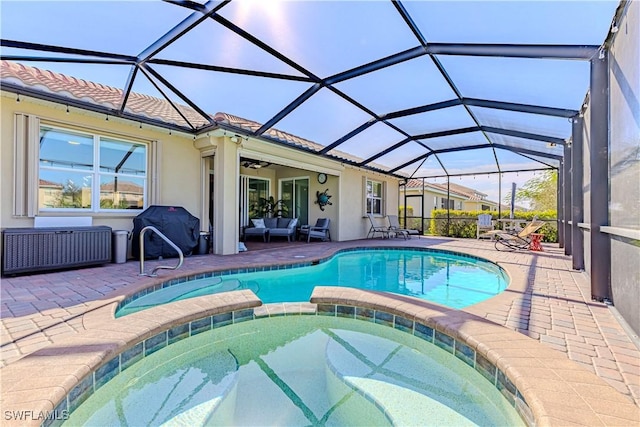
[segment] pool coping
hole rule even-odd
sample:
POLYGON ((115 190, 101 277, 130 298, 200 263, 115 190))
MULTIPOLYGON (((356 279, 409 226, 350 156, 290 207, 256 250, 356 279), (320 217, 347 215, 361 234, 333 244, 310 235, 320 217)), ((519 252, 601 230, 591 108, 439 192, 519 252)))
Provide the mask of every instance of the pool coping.
MULTIPOLYGON (((84 313, 82 320, 85 330, 76 335, 62 339, 3 368, 2 407, 17 411, 28 411, 34 415, 27 421, 7 420, 5 425, 40 425, 43 420, 37 418, 40 412, 46 414, 51 411, 90 375, 95 373, 114 357, 132 348, 140 342, 188 322, 224 313, 253 308, 256 317, 313 313, 317 304, 352 305, 388 312, 425 323, 463 343, 494 364, 517 387, 529 406, 536 425, 627 425, 640 422, 640 409, 600 378, 569 359, 566 355, 526 336, 476 315, 484 312, 480 303, 463 310, 456 310, 412 298, 349 288, 316 287, 312 298, 314 303, 265 305, 250 291, 235 291, 222 294, 197 297, 142 311, 117 319, 113 315, 118 301, 124 298, 123 294, 97 301, 92 311, 84 313)), ((527 289, 527 276, 509 264, 485 257, 503 268, 510 277, 509 289, 494 298, 513 299, 513 294, 527 289)))

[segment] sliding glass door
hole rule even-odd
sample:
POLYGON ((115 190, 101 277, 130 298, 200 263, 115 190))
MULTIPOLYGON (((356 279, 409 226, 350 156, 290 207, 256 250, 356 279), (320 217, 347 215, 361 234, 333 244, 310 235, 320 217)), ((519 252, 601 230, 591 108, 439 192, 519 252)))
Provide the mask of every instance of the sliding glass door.
POLYGON ((267 179, 257 178, 245 176, 240 176, 240 227, 249 225, 249 220, 251 217, 258 216, 257 209, 260 205, 260 198, 268 199, 270 192, 270 181, 267 179))
POLYGON ((298 224, 308 224, 309 200, 309 178, 292 178, 290 179, 282 179, 280 182, 280 189, 281 199, 283 200, 288 212, 287 217, 294 217, 299 219, 298 224))

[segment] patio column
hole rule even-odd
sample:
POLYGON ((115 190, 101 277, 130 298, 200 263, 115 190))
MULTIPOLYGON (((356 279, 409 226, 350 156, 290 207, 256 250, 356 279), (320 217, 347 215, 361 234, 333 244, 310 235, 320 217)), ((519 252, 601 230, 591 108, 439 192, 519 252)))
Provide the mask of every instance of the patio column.
POLYGON ((590 172, 590 205, 591 269, 590 273, 592 299, 599 301, 610 300, 611 296, 610 288, 611 248, 609 236, 600 231, 600 226, 607 226, 609 222, 609 170, 608 137, 609 95, 608 68, 608 51, 602 50, 599 55, 591 60, 590 97, 590 172))
POLYGON ((219 137, 214 158, 214 203, 213 248, 214 254, 223 255, 234 254, 238 252, 239 232, 239 217, 238 213, 239 201, 239 162, 238 145, 230 140, 229 137, 219 137))
POLYGON ((564 163, 564 159, 561 159, 559 167, 557 173, 557 204, 557 230, 559 247, 564 249, 564 237, 565 239, 564 225, 566 220, 564 210, 564 188, 565 186, 563 178, 564 163))
POLYGON ((573 270, 584 270, 584 241, 583 232, 578 225, 584 221, 583 172, 583 131, 584 119, 575 116, 572 120, 572 134, 571 155, 572 159, 571 182, 571 211, 570 216, 572 223, 572 234, 571 232, 573 254, 572 261, 573 270))
POLYGON ((564 147, 564 154, 562 163, 563 187, 563 227, 565 255, 572 255, 572 234, 571 225, 569 225, 571 208, 571 173, 572 165, 571 150, 567 143, 564 147))

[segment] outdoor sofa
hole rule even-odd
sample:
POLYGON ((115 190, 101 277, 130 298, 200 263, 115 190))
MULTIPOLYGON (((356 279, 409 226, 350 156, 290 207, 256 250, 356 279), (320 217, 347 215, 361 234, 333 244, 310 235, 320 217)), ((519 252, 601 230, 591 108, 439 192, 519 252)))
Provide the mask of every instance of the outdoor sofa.
POLYGON ((262 237, 264 242, 270 242, 271 237, 275 236, 280 237, 286 237, 288 242, 295 240, 296 232, 296 227, 298 222, 298 218, 256 218, 251 220, 251 225, 244 229, 243 240, 246 241, 247 237, 256 236, 262 237))

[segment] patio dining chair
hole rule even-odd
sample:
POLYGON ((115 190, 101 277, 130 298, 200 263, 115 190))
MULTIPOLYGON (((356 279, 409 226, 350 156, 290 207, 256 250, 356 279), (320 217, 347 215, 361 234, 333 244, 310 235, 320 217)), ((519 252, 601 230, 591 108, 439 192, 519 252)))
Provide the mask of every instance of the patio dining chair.
POLYGON ((319 239, 323 241, 331 241, 329 226, 331 220, 327 218, 319 218, 314 226, 304 225, 300 228, 299 233, 299 240, 305 236, 308 243, 313 238, 319 239))
POLYGON ((531 235, 544 225, 544 221, 539 221, 534 218, 531 222, 526 225, 522 230, 515 232, 511 232, 500 230, 493 230, 486 233, 486 234, 490 234, 496 237, 495 246, 496 250, 501 251, 530 250, 531 241, 531 235))
POLYGON ((495 237, 491 234, 489 234, 486 232, 494 230, 494 222, 491 214, 479 214, 477 221, 477 239, 484 238, 491 238, 495 237))
POLYGON ((399 219, 397 215, 387 215, 389 223, 389 231, 396 233, 396 235, 400 234, 406 239, 411 238, 411 235, 419 235, 419 231, 415 229, 410 229, 402 228, 399 222, 399 219))

